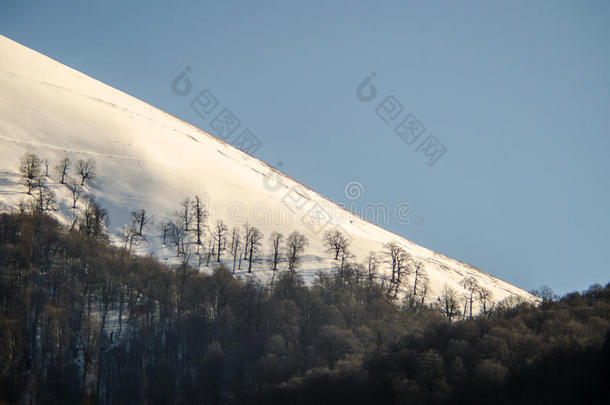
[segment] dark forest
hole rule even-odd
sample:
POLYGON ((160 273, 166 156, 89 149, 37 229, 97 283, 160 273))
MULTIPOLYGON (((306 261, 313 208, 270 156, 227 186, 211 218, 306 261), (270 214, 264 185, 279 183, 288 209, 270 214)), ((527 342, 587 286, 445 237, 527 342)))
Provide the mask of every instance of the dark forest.
POLYGON ((139 257, 111 244, 103 235, 63 226, 45 214, 22 213, 0 214, 0 404, 449 404, 453 403, 538 404, 603 404, 610 398, 610 286, 593 285, 583 293, 570 293, 561 298, 546 294, 540 306, 524 303, 497 306, 473 318, 449 319, 438 306, 410 304, 392 297, 371 278, 351 265, 333 273, 321 274, 311 286, 305 285, 297 270, 279 272, 273 285, 235 278, 231 271, 219 265, 205 275, 186 265, 169 268, 150 257, 139 257))

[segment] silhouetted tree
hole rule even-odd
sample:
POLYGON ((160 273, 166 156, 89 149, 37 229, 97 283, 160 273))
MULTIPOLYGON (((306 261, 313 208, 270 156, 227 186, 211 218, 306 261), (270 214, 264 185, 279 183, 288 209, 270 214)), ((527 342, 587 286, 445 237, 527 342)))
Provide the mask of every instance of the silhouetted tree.
POLYGON ((221 253, 224 249, 226 243, 225 238, 226 240, 226 232, 228 231, 228 227, 226 225, 222 220, 218 220, 214 228, 214 238, 216 242, 217 251, 216 249, 217 257, 215 261, 220 262, 221 257, 221 253))
POLYGON ((71 185, 70 189, 72 194, 72 198, 73 202, 72 209, 77 209, 76 205, 80 197, 81 191, 81 187, 76 181, 75 183, 71 185))
POLYGON ((333 230, 325 232, 324 237, 324 242, 327 247, 328 251, 333 252, 335 255, 334 259, 338 260, 340 255, 348 249, 349 245, 349 241, 341 231, 337 230, 333 230))
POLYGON ((248 226, 246 234, 246 239, 248 242, 245 248, 248 253, 248 273, 251 273, 252 264, 256 255, 260 252, 260 248, 261 242, 263 235, 256 227, 248 226))
POLYGON ((466 290, 464 316, 466 312, 466 305, 469 305, 469 316, 472 317, 473 315, 473 303, 477 298, 477 292, 479 288, 478 282, 473 276, 463 278, 460 282, 460 285, 466 290))
POLYGON ((288 262, 288 268, 290 272, 294 272, 303 252, 308 244, 307 238, 302 234, 294 230, 288 237, 286 241, 286 255, 288 262))
POLYGON ((55 169, 58 174, 59 183, 61 184, 65 184, 65 178, 71 163, 70 159, 68 157, 64 157, 55 167, 55 169))
POLYGON ((147 216, 146 210, 142 208, 143 209, 136 210, 131 212, 131 221, 133 225, 133 228, 137 236, 143 237, 143 231, 146 226, 149 225, 152 219, 148 214, 147 216))
POLYGON ((192 216, 195 222, 195 227, 194 231, 197 245, 202 245, 202 237, 204 230, 205 222, 207 215, 202 199, 197 195, 192 203, 192 216))
POLYGON ((88 197, 85 202, 81 220, 79 227, 80 231, 85 233, 86 235, 98 238, 99 237, 105 237, 106 233, 106 228, 109 224, 107 211, 98 204, 93 197, 88 197))
POLYGON ((92 180, 96 178, 97 172, 97 166, 95 160, 91 159, 83 160, 82 159, 77 162, 77 167, 76 165, 77 170, 81 177, 81 181, 80 185, 83 186, 87 182, 92 180))
POLYGON ((23 179, 24 183, 27 188, 27 194, 31 194, 31 191, 39 184, 43 181, 42 176, 42 161, 37 155, 29 153, 25 153, 21 158, 19 169, 19 171, 23 179))
POLYGON ((440 310, 445 317, 450 321, 460 314, 459 309, 460 304, 458 296, 456 292, 448 286, 445 286, 440 297, 439 296, 438 305, 440 310))
POLYGON ((272 270, 275 271, 277 270, 277 267, 280 261, 282 248, 281 243, 282 245, 283 235, 277 232, 273 232, 270 236, 270 240, 272 249, 272 270))

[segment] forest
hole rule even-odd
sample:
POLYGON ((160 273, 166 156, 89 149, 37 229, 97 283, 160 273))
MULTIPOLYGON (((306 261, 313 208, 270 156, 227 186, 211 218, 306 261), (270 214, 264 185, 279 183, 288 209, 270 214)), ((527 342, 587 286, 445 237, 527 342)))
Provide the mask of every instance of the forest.
POLYGON ((168 267, 152 258, 133 255, 127 248, 113 246, 103 232, 98 232, 95 209, 89 222, 81 220, 80 226, 63 226, 44 212, 26 211, 0 214, 0 404, 445 404, 460 403, 603 404, 610 398, 610 284, 557 297, 547 290, 539 292, 543 299, 540 305, 518 302, 513 305, 498 305, 475 316, 450 317, 441 305, 414 305, 412 300, 399 300, 358 266, 347 263, 331 273, 320 273, 312 285, 305 285, 296 266, 279 271, 273 284, 258 282, 255 278, 237 279, 228 268, 218 263, 206 274, 187 264, 168 267))

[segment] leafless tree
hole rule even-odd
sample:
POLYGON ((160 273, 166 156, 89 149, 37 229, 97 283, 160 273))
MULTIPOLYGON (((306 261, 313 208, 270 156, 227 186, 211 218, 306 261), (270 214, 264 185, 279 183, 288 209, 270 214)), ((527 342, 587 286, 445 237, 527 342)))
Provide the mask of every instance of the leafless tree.
POLYGON ((247 260, 248 256, 248 247, 250 243, 251 229, 250 231, 251 227, 247 222, 244 226, 243 239, 244 252, 243 257, 244 260, 247 260))
POLYGON ((396 259, 396 270, 395 272, 396 276, 394 279, 395 286, 394 293, 394 298, 397 298, 400 288, 405 277, 409 276, 412 272, 410 265, 411 257, 402 247, 396 259))
POLYGON ((186 233, 190 231, 190 226, 192 223, 193 218, 193 214, 191 208, 191 202, 190 198, 186 198, 180 202, 180 208, 176 214, 179 219, 180 225, 186 233))
POLYGON ((81 177, 81 181, 80 185, 82 186, 88 181, 95 179, 97 172, 97 166, 95 160, 91 159, 83 160, 82 159, 77 162, 77 170, 81 177))
POLYGON ((131 221, 133 225, 134 230, 138 237, 142 237, 144 228, 150 223, 152 219, 147 214, 145 209, 139 209, 131 212, 131 221))
POLYGON ((72 211, 71 214, 71 222, 70 231, 71 231, 75 230, 76 226, 80 219, 80 218, 77 211, 72 211))
POLYGON ((270 236, 270 240, 272 248, 272 270, 275 271, 277 270, 277 267, 281 258, 281 250, 282 250, 281 246, 283 238, 282 234, 277 232, 273 232, 270 236))
POLYGON ((348 249, 348 248, 347 244, 346 246, 342 247, 340 251, 340 255, 339 260, 340 258, 339 271, 340 275, 343 276, 343 273, 345 266, 349 260, 355 257, 348 249))
POLYGON ((288 237, 286 243, 286 255, 288 262, 288 268, 290 272, 294 272, 302 254, 308 244, 308 242, 305 236, 294 230, 288 237))
POLYGON ((184 249, 184 241, 186 237, 186 233, 183 227, 176 225, 172 220, 168 224, 168 237, 171 243, 175 246, 176 250, 176 256, 179 257, 183 253, 184 249))
POLYGON ((429 279, 426 271, 423 266, 423 262, 418 262, 413 265, 413 276, 414 280, 413 284, 413 288, 411 296, 413 300, 417 297, 419 298, 421 304, 423 305, 427 292, 428 288, 429 279))
POLYGON ((134 227, 134 223, 132 222, 124 227, 121 231, 120 236, 124 244, 124 248, 130 252, 131 252, 133 247, 138 245, 142 243, 144 239, 138 235, 137 231, 134 227))
POLYGON ((349 245, 349 241, 340 230, 333 230, 331 231, 327 231, 324 235, 324 242, 327 247, 328 251, 335 253, 335 260, 339 260, 339 256, 341 255, 342 251, 346 251, 349 245))
POLYGON ((263 236, 262 232, 259 231, 258 228, 249 226, 248 229, 248 235, 247 237, 248 243, 245 247, 248 253, 248 273, 251 273, 252 265, 255 257, 260 251, 260 247, 263 236))
POLYGON ((375 252, 369 252, 369 255, 367 259, 367 280, 369 284, 369 288, 372 287, 377 272, 377 268, 379 263, 379 259, 375 252))
POLYGON ((83 232, 90 236, 99 237, 105 236, 105 230, 109 223, 107 212, 106 210, 100 207, 93 197, 90 197, 85 200, 85 204, 79 228, 83 232))
POLYGON ((241 265, 241 248, 240 235, 238 229, 234 228, 233 228, 232 232, 231 249, 231 254, 233 258, 233 273, 235 273, 237 261, 237 257, 239 256, 240 260, 240 267, 241 265))
POLYGON ((459 315, 459 306, 460 304, 458 296, 456 292, 448 286, 446 285, 443 290, 442 294, 438 299, 438 306, 441 313, 450 321, 455 317, 459 315))
MULTIPOLYGON (((469 304, 469 316, 472 317, 473 311, 473 303, 477 298, 476 294, 479 288, 479 285, 474 277, 470 276, 471 277, 466 277, 461 280, 460 284, 466 291, 465 297, 467 306, 469 304)), ((465 306, 464 317, 466 310, 466 304, 465 306)))
POLYGON ((206 219, 207 215, 205 208, 201 199, 197 194, 192 204, 192 217, 195 222, 195 227, 194 232, 196 237, 196 241, 197 245, 202 246, 202 237, 204 229, 206 219))
POLYGON ((65 184, 65 178, 69 168, 71 164, 71 162, 69 158, 65 157, 55 166, 55 169, 59 176, 59 180, 60 184, 65 184))
POLYGON ((229 248, 230 248, 230 253, 233 257, 235 254, 236 243, 237 243, 240 237, 239 232, 237 228, 233 227, 231 230, 231 240, 229 248))
POLYGON ((226 240, 226 232, 229 230, 225 223, 221 220, 218 220, 214 228, 214 233, 213 235, 216 242, 217 249, 216 252, 217 253, 216 262, 220 262, 221 257, 221 253, 224 249, 226 243, 225 238, 226 240))
POLYGON ((39 178, 35 186, 38 193, 34 207, 34 211, 39 212, 43 212, 49 210, 55 210, 55 203, 56 205, 55 195, 49 188, 46 184, 43 178, 39 178))
POLYGON ((542 304, 547 304, 557 300, 559 298, 558 297, 549 286, 543 284, 540 288, 530 291, 532 294, 542 299, 542 304))
MULTIPOLYGON (((131 222, 123 228, 121 232, 121 236, 123 240, 125 249, 126 248, 130 253, 134 246, 138 246, 144 242, 145 238, 143 234, 144 227, 152 220, 148 217, 144 208, 131 212, 131 222)), ((164 244, 165 242, 166 235, 164 235, 164 244)))
POLYGON ((418 296, 420 300, 420 304, 423 308, 425 301, 428 291, 429 285, 429 278, 424 273, 420 274, 420 280, 417 292, 416 293, 418 296))
POLYGON ((485 287, 479 286, 477 291, 478 299, 482 306, 483 313, 486 313, 493 308, 493 295, 491 291, 485 287))
POLYGON ((76 182, 69 188, 71 188, 73 203, 72 209, 76 209, 76 203, 77 203, 81 193, 81 186, 76 182))
POLYGON ((401 271, 400 270, 400 266, 401 258, 405 255, 405 250, 395 242, 391 242, 384 245, 386 249, 386 254, 389 258, 389 262, 391 265, 392 272, 391 281, 393 284, 396 280, 397 272, 401 271))
POLYGON ((31 192, 38 184, 42 179, 42 161, 37 155, 29 153, 25 153, 21 158, 20 166, 19 171, 27 188, 27 194, 31 194, 31 192))
POLYGON ((159 224, 159 229, 161 232, 162 241, 163 245, 166 245, 167 239, 169 234, 171 221, 164 221, 159 224))

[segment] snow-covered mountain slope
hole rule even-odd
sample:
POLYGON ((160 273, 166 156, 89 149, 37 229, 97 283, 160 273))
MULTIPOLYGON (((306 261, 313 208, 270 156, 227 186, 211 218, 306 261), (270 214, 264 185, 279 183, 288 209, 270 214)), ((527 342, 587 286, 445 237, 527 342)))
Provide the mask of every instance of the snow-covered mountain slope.
MULTIPOLYGON (((422 261, 430 280, 428 299, 435 300, 445 285, 464 292, 459 283, 465 276, 473 276, 479 284, 491 290, 496 301, 513 295, 528 300, 536 299, 521 289, 468 265, 425 248, 362 219, 287 176, 219 139, 177 118, 4 37, 0 37, 0 204, 6 209, 15 208, 28 197, 18 175, 20 157, 27 151, 47 159, 51 168, 66 156, 73 160, 93 158, 98 164, 98 177, 87 189, 110 214, 112 232, 116 235, 129 220, 131 210, 144 208, 153 215, 157 224, 175 214, 181 200, 196 194, 203 196, 209 213, 208 226, 220 218, 230 226, 256 225, 265 235, 262 253, 269 254, 268 236, 275 230, 286 235, 295 230, 305 235, 310 241, 299 271, 310 280, 317 271, 330 271, 337 264, 326 250, 322 238, 323 232, 337 228, 349 236, 355 260, 362 262, 370 251, 383 252, 386 243, 395 241, 405 248, 415 261, 422 261)), ((49 186, 56 193, 59 209, 55 215, 67 224, 73 216, 71 194, 67 187, 55 181, 57 176, 50 170, 49 186)), ((140 252, 152 252, 163 259, 171 261, 174 254, 163 244, 156 226, 150 226, 147 232, 147 244, 140 248, 140 252)), ((269 275, 269 264, 262 261, 255 265, 254 274, 264 278, 269 275)), ((384 273, 390 272, 389 265, 382 265, 384 273)))

